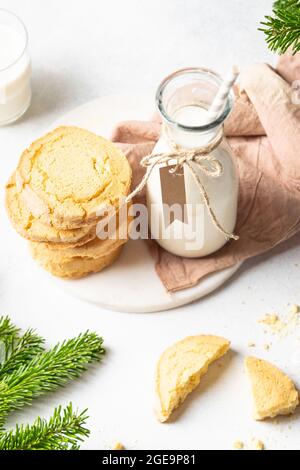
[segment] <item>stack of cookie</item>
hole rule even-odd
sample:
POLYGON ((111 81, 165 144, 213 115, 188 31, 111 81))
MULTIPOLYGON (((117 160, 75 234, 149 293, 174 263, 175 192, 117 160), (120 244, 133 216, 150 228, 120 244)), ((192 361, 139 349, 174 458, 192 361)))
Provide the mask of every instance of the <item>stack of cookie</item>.
MULTIPOLYGON (((6 204, 9 217, 17 232, 30 241, 31 253, 38 263, 53 274, 61 277, 78 278, 92 272, 98 272, 115 261, 127 239, 127 229, 124 237, 124 229, 120 230, 119 223, 117 232, 105 240, 97 237, 97 225, 113 208, 118 215, 121 203, 129 192, 131 181, 131 169, 125 156, 110 142, 86 130, 74 127, 60 127, 31 144, 29 148, 23 152, 17 168, 6 185, 6 204)), ((122 220, 128 227, 126 210, 126 221, 122 220)))

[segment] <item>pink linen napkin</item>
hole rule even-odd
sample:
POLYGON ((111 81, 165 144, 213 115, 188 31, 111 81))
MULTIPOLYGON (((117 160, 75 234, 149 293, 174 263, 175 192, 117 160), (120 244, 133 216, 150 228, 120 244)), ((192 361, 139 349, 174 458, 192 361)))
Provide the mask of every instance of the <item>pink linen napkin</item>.
MULTIPOLYGON (((293 104, 290 84, 293 80, 300 79, 300 55, 294 56, 287 54, 280 59, 277 72, 266 64, 257 64, 247 68, 241 74, 239 88, 235 88, 236 98, 234 109, 225 126, 225 132, 235 156, 240 180, 240 187, 237 225, 235 231, 239 236, 239 240, 227 243, 221 250, 205 258, 189 259, 172 255, 155 243, 152 250, 156 260, 156 271, 167 290, 172 292, 195 285, 208 274, 232 266, 241 261, 264 252, 292 236, 300 229, 300 105, 293 104)), ((160 135, 160 124, 157 118, 149 122, 131 121, 118 123, 111 139, 119 144, 127 156, 133 169, 133 188, 139 182, 145 170, 139 165, 141 158, 151 152, 160 135)))

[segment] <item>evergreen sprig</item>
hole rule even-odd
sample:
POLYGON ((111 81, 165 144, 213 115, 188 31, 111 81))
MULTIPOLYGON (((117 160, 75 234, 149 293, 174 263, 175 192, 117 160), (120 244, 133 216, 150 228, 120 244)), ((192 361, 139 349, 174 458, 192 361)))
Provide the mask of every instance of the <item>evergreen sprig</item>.
POLYGON ((43 350, 44 339, 37 335, 32 329, 28 329, 22 337, 17 336, 8 344, 4 345, 4 351, 2 352, 3 360, 0 360, 0 380, 4 375, 12 372, 33 359, 37 355, 44 351, 43 350))
POLYGON ((266 16, 265 21, 261 22, 263 27, 259 30, 264 32, 266 36, 266 41, 270 49, 281 54, 285 53, 290 47, 294 54, 300 51, 300 0, 277 0, 274 5, 273 10, 273 16, 266 16))
POLYGON ((298 0, 276 0, 273 5, 273 11, 274 11, 285 8, 290 7, 296 5, 300 1, 298 0))
POLYGON ((7 359, 9 352, 12 348, 15 341, 19 338, 19 334, 20 330, 13 324, 8 316, 2 316, 0 319, 0 364, 2 363, 7 359))
POLYGON ((19 329, 15 326, 8 317, 0 317, 0 450, 63 450, 78 449, 81 441, 89 435, 89 430, 84 427, 87 417, 86 410, 80 413, 74 411, 71 403, 64 409, 60 406, 55 409, 53 415, 48 421, 39 417, 32 425, 17 425, 14 430, 5 432, 3 428, 8 413, 31 403, 33 399, 67 384, 67 382, 80 376, 85 371, 88 364, 102 359, 105 352, 103 345, 103 339, 96 334, 88 331, 72 339, 64 341, 48 351, 44 351, 44 339, 37 335, 32 329, 28 329, 22 336, 19 329))
POLYGON ((102 338, 95 334, 87 331, 75 338, 66 341, 56 346, 51 350, 39 354, 25 364, 20 366, 15 370, 2 376, 0 380, 0 428, 5 421, 7 414, 31 403, 32 400, 46 393, 51 392, 64 385, 68 382, 79 377, 89 363, 101 360, 104 353, 103 342, 102 338))
POLYGON ((16 426, 15 430, 4 433, 0 436, 0 450, 75 450, 79 448, 78 442, 82 441, 84 437, 89 437, 89 430, 84 427, 87 417, 86 410, 80 413, 73 411, 72 402, 64 409, 60 406, 55 409, 53 414, 49 420, 37 418, 32 425, 26 425, 16 426))

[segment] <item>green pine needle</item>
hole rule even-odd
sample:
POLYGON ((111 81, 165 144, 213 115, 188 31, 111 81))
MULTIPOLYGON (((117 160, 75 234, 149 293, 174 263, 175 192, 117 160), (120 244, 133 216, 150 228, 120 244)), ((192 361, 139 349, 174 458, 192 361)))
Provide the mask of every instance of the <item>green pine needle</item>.
POLYGON ((19 337, 20 330, 14 325, 12 323, 8 316, 2 316, 0 319, 0 364, 5 362, 15 342, 19 337))
POLYGON ((87 364, 96 361, 100 361, 104 354, 103 341, 98 335, 87 331, 73 339, 65 341, 50 350, 37 355, 28 362, 12 372, 3 375, 0 379, 0 429, 5 421, 7 414, 31 403, 32 400, 46 393, 51 392, 64 385, 71 380, 75 379, 81 375, 86 369, 87 364))
POLYGON ((264 26, 259 30, 264 32, 266 37, 266 41, 270 49, 281 54, 285 53, 290 48, 292 49, 293 55, 300 51, 300 0, 277 0, 274 5, 273 10, 273 16, 265 16, 266 21, 260 23, 264 26))
POLYGON ((37 418, 32 425, 26 425, 16 426, 15 430, 4 433, 0 436, 0 450, 75 450, 79 449, 79 444, 84 438, 89 436, 89 431, 84 427, 87 417, 86 410, 80 413, 74 411, 71 402, 63 411, 61 406, 56 408, 52 417, 48 420, 37 418))
POLYGON ((0 380, 4 375, 12 372, 33 359, 36 355, 41 353, 44 349, 43 347, 44 339, 35 334, 34 330, 28 329, 21 338, 18 337, 11 341, 9 345, 6 345, 3 356, 5 360, 1 361, 0 359, 0 380))
POLYGON ((15 338, 19 333, 20 329, 13 325, 9 317, 7 316, 1 316, 0 319, 0 339, 4 341, 5 339, 9 339, 11 340, 15 338))
POLYGON ((299 0, 276 0, 274 3, 273 7, 273 11, 274 11, 297 5, 299 2, 299 0))

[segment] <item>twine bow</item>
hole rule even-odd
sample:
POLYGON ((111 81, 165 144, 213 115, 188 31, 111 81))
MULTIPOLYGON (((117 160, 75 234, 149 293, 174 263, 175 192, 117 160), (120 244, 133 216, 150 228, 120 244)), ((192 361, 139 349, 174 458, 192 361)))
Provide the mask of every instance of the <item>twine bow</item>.
POLYGON ((206 176, 214 178, 219 178, 223 173, 223 167, 221 162, 210 153, 219 146, 223 138, 223 128, 215 140, 206 146, 189 149, 184 148, 175 143, 168 135, 165 128, 164 130, 168 143, 172 149, 170 152, 152 154, 145 156, 141 161, 141 166, 147 169, 141 181, 133 191, 126 197, 126 203, 131 201, 145 187, 154 168, 158 165, 172 166, 169 171, 176 174, 179 168, 186 164, 189 168, 197 184, 210 217, 215 227, 224 235, 226 239, 230 239, 239 240, 238 236, 225 230, 219 222, 210 204, 209 197, 205 188, 198 174, 195 170, 195 166, 206 176))

